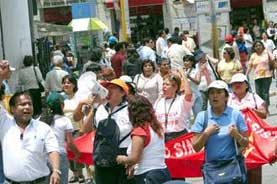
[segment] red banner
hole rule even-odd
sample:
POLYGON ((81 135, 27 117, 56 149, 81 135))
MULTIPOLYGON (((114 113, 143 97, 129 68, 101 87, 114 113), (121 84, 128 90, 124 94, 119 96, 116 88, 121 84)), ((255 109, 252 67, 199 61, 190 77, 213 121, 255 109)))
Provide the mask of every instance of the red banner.
MULTIPOLYGON (((244 154, 246 158, 246 163, 248 168, 255 168, 260 166, 271 162, 275 159, 274 152, 276 146, 277 132, 277 127, 271 127, 256 115, 253 111, 247 109, 243 111, 244 117, 247 123, 248 128, 249 140, 249 146, 245 149, 244 154)), ((169 141, 166 144, 166 163, 170 171, 172 177, 176 178, 191 177, 201 177, 201 167, 203 163, 204 155, 204 151, 196 153, 192 146, 192 134, 190 133, 169 141)), ((81 154, 79 161, 80 162, 88 164, 93 164, 92 159, 92 155, 94 132, 92 132, 76 139, 75 138, 75 143, 81 154)), ((73 153, 68 149, 68 155, 69 159, 73 159, 74 157, 73 153)))

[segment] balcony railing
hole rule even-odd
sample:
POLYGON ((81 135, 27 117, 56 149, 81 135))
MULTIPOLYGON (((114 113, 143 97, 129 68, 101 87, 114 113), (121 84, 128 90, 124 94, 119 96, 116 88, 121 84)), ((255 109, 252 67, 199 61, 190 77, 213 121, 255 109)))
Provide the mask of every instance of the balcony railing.
POLYGON ((41 1, 42 3, 42 8, 51 8, 56 7, 71 6, 73 2, 74 3, 77 3, 88 2, 91 0, 43 0, 41 1))

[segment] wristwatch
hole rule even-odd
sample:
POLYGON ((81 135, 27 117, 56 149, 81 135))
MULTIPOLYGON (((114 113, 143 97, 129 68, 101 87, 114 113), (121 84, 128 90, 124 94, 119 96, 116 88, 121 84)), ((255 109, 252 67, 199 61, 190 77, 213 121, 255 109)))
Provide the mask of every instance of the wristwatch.
POLYGON ((55 172, 59 174, 60 175, 61 175, 61 171, 58 169, 52 169, 54 170, 51 172, 55 172))

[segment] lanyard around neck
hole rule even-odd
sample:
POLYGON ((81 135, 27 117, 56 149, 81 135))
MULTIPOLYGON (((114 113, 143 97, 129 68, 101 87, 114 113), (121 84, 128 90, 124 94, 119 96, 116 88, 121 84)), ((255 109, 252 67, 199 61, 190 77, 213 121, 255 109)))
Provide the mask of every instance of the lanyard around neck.
POLYGON ((165 115, 165 131, 167 129, 168 117, 168 115, 173 104, 176 98, 176 95, 175 95, 169 106, 168 110, 166 112, 166 98, 164 101, 165 115))

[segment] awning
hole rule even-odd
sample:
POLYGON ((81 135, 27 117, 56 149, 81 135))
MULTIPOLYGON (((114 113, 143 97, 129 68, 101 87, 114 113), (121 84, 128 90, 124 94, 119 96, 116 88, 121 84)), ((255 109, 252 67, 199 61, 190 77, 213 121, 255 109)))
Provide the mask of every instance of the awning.
POLYGON ((81 18, 79 19, 72 19, 72 21, 68 24, 73 28, 73 32, 88 31, 97 31, 109 29, 108 28, 100 19, 96 18, 81 18))
MULTIPOLYGON (((164 2, 164 0, 128 0, 129 6, 130 7, 134 7, 147 6, 162 5, 164 2)), ((106 7, 109 8, 114 8, 114 1, 112 0, 105 0, 106 7)))
POLYGON ((38 21, 34 21, 34 26, 36 31, 37 29, 38 37, 47 36, 63 36, 72 32, 72 28, 65 25, 60 25, 48 23, 38 21))

